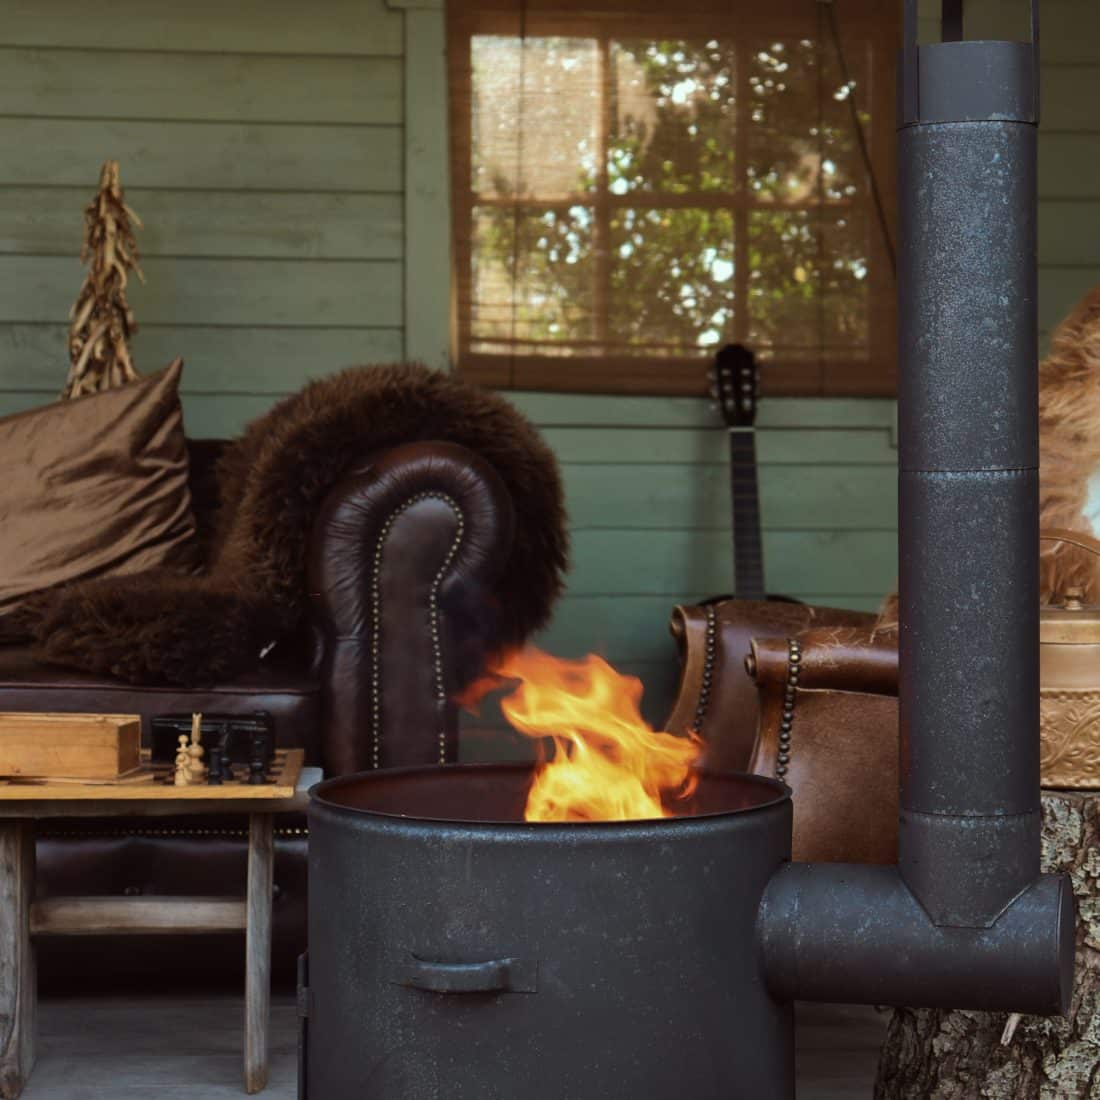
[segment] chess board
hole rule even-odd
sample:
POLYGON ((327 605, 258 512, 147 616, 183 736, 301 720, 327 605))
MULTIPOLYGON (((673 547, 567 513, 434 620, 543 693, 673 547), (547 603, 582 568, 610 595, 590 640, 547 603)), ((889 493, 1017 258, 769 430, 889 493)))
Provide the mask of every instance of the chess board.
POLYGON ((172 763, 154 764, 150 762, 147 750, 143 751, 141 765, 134 771, 116 780, 101 780, 42 778, 0 779, 0 801, 85 800, 195 800, 207 802, 214 800, 285 800, 294 798, 304 762, 304 749, 277 749, 265 783, 254 785, 247 783, 247 766, 235 765, 235 779, 219 785, 202 783, 179 787, 174 785, 174 769, 172 763))

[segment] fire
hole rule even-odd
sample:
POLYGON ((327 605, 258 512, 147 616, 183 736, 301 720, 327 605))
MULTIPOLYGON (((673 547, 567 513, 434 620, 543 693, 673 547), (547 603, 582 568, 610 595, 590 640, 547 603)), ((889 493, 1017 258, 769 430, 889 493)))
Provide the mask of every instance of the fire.
POLYGON ((699 739, 655 731, 642 719, 639 708, 643 688, 638 678, 622 675, 593 653, 580 660, 562 660, 530 648, 510 654, 493 671, 497 676, 521 682, 500 704, 510 724, 527 736, 552 742, 552 756, 540 765, 530 790, 525 815, 527 821, 560 822, 651 819, 671 816, 665 803, 690 797, 697 784, 694 768, 704 748, 699 739))

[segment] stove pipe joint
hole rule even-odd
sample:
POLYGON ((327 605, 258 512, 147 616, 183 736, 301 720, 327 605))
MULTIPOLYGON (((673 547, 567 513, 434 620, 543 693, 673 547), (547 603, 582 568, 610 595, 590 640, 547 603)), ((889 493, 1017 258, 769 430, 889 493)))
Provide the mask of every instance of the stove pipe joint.
POLYGON ((961 0, 944 0, 944 42, 916 46, 916 0, 906 0, 899 96, 899 501, 901 804, 898 866, 787 864, 770 882, 759 913, 763 964, 772 993, 780 998, 1050 1013, 1066 1012, 1073 978, 1074 905, 1067 877, 1039 874, 1038 498, 1036 206, 1036 143, 1039 85, 1037 0, 1033 0, 1031 43, 963 41, 961 0))

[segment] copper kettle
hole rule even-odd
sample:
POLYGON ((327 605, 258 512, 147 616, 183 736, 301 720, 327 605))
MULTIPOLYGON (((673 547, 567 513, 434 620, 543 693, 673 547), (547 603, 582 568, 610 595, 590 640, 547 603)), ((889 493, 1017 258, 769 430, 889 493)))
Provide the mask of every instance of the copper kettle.
MULTIPOLYGON (((1054 595, 1051 604, 1043 607, 1040 614, 1041 774, 1044 788, 1100 788, 1100 606, 1084 604, 1082 589, 1070 587, 1054 595)), ((1040 532, 1040 541, 1065 542, 1100 556, 1100 540, 1084 534, 1059 528, 1040 532)))

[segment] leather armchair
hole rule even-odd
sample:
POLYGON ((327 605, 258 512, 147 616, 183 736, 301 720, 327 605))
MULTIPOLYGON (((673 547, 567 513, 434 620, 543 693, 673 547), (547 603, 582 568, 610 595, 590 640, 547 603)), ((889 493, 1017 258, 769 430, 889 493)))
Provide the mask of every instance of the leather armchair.
MULTIPOLYGON (((454 761, 459 747, 455 691, 475 674, 494 639, 485 594, 510 550, 513 534, 513 505, 498 474, 480 457, 454 444, 426 442, 397 447, 365 458, 332 487, 314 525, 307 578, 312 614, 300 637, 281 640, 267 659, 232 682, 193 689, 137 686, 39 664, 25 647, 0 647, 0 711, 99 711, 140 714, 145 724, 156 714, 176 712, 271 713, 279 746, 304 746, 308 762, 321 765, 329 775, 383 766, 454 761)), ((244 831, 239 820, 188 820, 69 821, 39 840, 40 887, 44 893, 237 894, 244 888, 244 831)), ((40 948, 40 968, 46 980, 146 980, 151 967, 160 975, 237 977, 244 957, 238 937, 205 937, 185 951, 164 950, 172 939, 143 942, 130 937, 96 951, 87 940, 50 940, 40 948)), ((276 866, 276 970, 288 976, 305 940, 305 822, 279 820, 276 866)), ((216 444, 192 446, 192 484, 200 525, 208 512, 216 444)))
POLYGON ((781 753, 787 757, 784 779, 793 791, 793 857, 799 861, 891 864, 896 861, 898 826, 898 653, 896 633, 875 633, 872 615, 863 626, 818 626, 792 634, 790 638, 754 638, 749 667, 759 689, 760 715, 758 733, 748 770, 761 775, 776 775, 781 753))
POLYGON ((696 731, 707 741, 706 764, 713 769, 745 771, 784 779, 794 794, 793 854, 796 861, 893 863, 896 857, 898 777, 897 633, 876 631, 877 616, 864 612, 786 603, 728 599, 707 605, 675 608, 670 627, 681 654, 680 690, 665 727, 677 732, 696 731))

